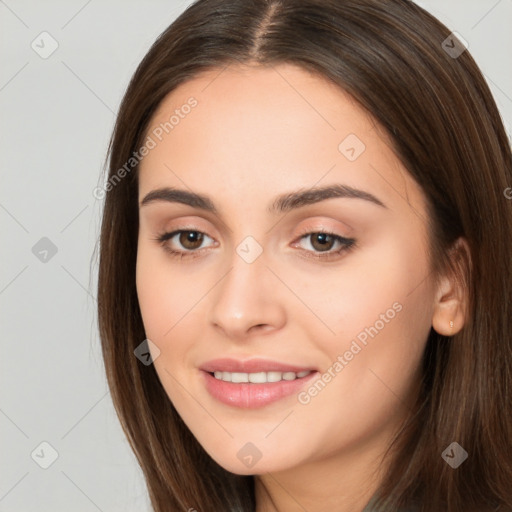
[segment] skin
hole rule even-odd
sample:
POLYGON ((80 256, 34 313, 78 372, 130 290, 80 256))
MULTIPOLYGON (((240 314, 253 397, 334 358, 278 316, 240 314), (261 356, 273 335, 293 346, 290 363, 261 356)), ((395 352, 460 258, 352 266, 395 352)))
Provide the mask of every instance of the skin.
POLYGON ((426 198, 390 148, 390 142, 376 124, 347 94, 323 79, 290 64, 267 68, 245 65, 209 71, 180 86, 165 98, 149 124, 148 135, 193 96, 199 103, 142 159, 139 178, 139 203, 150 191, 162 187, 175 187, 211 196, 219 215, 182 204, 157 201, 141 206, 137 266, 137 290, 147 337, 161 350, 154 366, 172 403, 201 445, 221 466, 234 473, 256 475, 257 511, 361 511, 375 492, 387 465, 380 460, 395 430, 409 413, 417 388, 420 361, 431 326, 442 334, 455 334, 464 324, 462 291, 448 275, 434 283, 427 259, 426 198), (300 404, 296 394, 253 411, 222 404, 206 391, 198 366, 219 356, 246 359, 261 357, 302 366, 313 366, 324 372, 349 349, 356 336, 377 321, 395 302, 403 307, 308 404, 300 404), (267 208, 278 194, 339 183, 365 190, 378 198, 385 207, 357 198, 333 198, 283 214, 269 214, 267 208), (356 241, 356 247, 337 255, 335 242, 325 248, 332 256, 324 260, 308 258, 308 254, 324 254, 313 235, 301 239, 302 229, 314 234, 319 227, 356 241), (203 243, 183 245, 177 235, 166 246, 185 252, 198 247, 194 256, 182 259, 171 256, 155 238, 161 233, 182 229, 205 233, 203 243), (235 250, 246 236, 252 236, 264 251, 253 263, 247 263, 235 250), (352 162, 337 147, 350 134, 355 134, 367 148, 352 162), (250 469, 236 455, 248 441, 261 451, 261 459, 250 469))

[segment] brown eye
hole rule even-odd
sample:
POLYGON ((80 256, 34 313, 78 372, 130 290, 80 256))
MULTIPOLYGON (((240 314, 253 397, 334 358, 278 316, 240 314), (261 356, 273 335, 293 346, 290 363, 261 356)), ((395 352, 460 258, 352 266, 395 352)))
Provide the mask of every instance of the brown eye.
POLYGON ((313 233, 311 236, 311 244, 314 249, 321 251, 329 251, 333 246, 336 241, 335 237, 326 233, 313 233))
POLYGON ((188 250, 194 250, 199 248, 202 244, 204 237, 202 233, 195 231, 181 231, 179 235, 179 242, 181 246, 188 250))
POLYGON ((334 258, 338 257, 343 253, 348 251, 355 246, 356 239, 346 238, 336 234, 324 231, 305 231, 300 238, 300 242, 305 241, 309 247, 303 248, 303 253, 308 257, 325 260, 328 258, 334 258))
POLYGON ((198 230, 194 229, 182 229, 169 232, 165 232, 159 235, 155 239, 161 244, 165 251, 174 256, 179 256, 180 258, 189 257, 195 257, 199 255, 204 248, 203 244, 206 238, 212 240, 209 236, 198 230))

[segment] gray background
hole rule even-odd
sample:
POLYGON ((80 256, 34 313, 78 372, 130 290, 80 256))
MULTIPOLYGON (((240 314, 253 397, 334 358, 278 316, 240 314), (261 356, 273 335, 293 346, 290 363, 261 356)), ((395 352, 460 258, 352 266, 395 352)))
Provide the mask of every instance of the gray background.
MULTIPOLYGON (((92 254, 98 237, 102 204, 91 193, 98 185, 115 114, 132 72, 155 39, 190 2, 154 1, 89 0, 57 1, 0 0, 0 103, 1 157, 0 219, 2 234, 0 277, 0 308, 2 331, 0 398, 1 461, 0 470, 0 511, 60 511, 87 512, 144 511, 150 509, 141 472, 119 426, 106 385, 96 325, 95 296, 97 266, 92 254), (50 36, 38 36, 46 30, 59 45, 55 52, 45 59, 39 54, 52 48, 50 36), (52 449, 40 443, 48 442, 59 456, 46 470, 41 467, 52 462, 52 449)), ((486 76, 510 132, 512 121, 512 0, 487 0, 459 1, 427 0, 418 2, 468 41, 470 50, 486 76)))

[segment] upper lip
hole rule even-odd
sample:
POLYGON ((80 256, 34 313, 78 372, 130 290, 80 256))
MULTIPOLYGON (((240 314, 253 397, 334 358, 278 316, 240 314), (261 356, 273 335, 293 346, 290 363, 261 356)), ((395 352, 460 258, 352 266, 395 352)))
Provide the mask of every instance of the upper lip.
POLYGON ((218 371, 248 373, 266 372, 270 371, 283 372, 293 372, 297 373, 303 371, 316 371, 315 369, 309 366, 301 366, 293 365, 271 360, 257 358, 243 361, 241 360, 226 358, 221 358, 208 361, 200 366, 200 369, 206 372, 212 373, 218 371))

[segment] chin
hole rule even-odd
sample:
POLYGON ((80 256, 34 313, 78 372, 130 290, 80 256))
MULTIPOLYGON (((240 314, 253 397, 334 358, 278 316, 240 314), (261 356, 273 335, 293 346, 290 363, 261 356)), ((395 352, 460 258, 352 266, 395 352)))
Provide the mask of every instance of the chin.
POLYGON ((220 453, 211 450, 207 450, 209 454, 215 461, 218 464, 226 470, 237 475, 258 475, 273 472, 271 473, 287 470, 300 464, 302 461, 296 458, 297 452, 296 448, 289 455, 285 449, 277 450, 271 446, 265 446, 262 442, 258 447, 257 443, 246 442, 246 443, 234 442, 226 446, 233 447, 232 451, 220 453))

